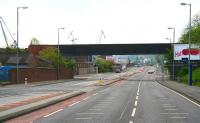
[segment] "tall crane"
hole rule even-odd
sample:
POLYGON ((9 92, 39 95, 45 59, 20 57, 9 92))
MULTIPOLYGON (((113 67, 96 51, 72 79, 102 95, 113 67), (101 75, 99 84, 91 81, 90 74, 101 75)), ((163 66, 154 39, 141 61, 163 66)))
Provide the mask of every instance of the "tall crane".
POLYGON ((101 30, 100 33, 100 35, 97 41, 98 44, 101 44, 102 37, 105 39, 106 38, 105 34, 103 30, 101 30))
POLYGON ((17 48, 16 47, 17 44, 16 41, 13 37, 8 28, 5 22, 1 16, 0 18, 0 24, 3 34, 6 44, 7 47, 17 48), (4 28, 5 27, 8 32, 10 36, 13 41, 13 44, 10 46, 8 43, 8 41, 4 28))
POLYGON ((72 44, 75 44, 75 40, 77 40, 77 38, 74 38, 73 33, 73 31, 71 31, 68 36, 68 40, 69 39, 71 38, 72 44))

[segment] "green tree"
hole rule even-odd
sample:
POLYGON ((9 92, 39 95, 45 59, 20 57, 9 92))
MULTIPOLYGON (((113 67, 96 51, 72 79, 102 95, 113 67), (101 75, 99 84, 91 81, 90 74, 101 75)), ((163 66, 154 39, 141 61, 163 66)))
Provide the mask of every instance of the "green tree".
MULTIPOLYGON (((200 44, 200 16, 199 15, 195 15, 192 20, 191 35, 191 43, 200 44)), ((184 32, 179 40, 180 43, 188 43, 189 31, 189 30, 187 27, 184 31, 184 32)))
POLYGON ((65 68, 73 69, 75 65, 75 61, 71 59, 67 59, 63 57, 60 53, 59 51, 58 53, 58 49, 53 47, 49 47, 45 49, 44 49, 39 52, 39 56, 51 62, 52 63, 48 66, 50 67, 57 68, 58 66, 59 65, 62 69, 62 67, 65 68))
POLYGON ((164 59, 165 59, 167 63, 166 64, 167 66, 172 63, 173 57, 173 50, 171 49, 167 49, 166 52, 168 52, 164 55, 164 59))
POLYGON ((101 58, 97 58, 95 62, 96 66, 98 67, 98 71, 101 72, 108 72, 112 71, 113 62, 111 61, 106 60, 101 58))

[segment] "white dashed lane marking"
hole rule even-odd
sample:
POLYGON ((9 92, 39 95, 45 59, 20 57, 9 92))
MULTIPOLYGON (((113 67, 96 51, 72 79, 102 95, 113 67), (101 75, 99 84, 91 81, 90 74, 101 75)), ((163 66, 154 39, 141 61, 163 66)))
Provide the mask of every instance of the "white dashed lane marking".
POLYGON ((91 97, 87 97, 82 100, 87 100, 91 97))
POLYGON ((60 109, 56 111, 44 116, 45 118, 50 116, 54 114, 63 110, 64 109, 60 109))
POLYGON ((137 101, 135 101, 134 105, 136 108, 137 104, 137 101))
POLYGON ((70 107, 75 105, 81 102, 79 101, 76 102, 72 104, 68 106, 70 106, 70 107))
POLYGON ((133 110, 131 116, 134 117, 135 116, 136 108, 133 108, 133 110))

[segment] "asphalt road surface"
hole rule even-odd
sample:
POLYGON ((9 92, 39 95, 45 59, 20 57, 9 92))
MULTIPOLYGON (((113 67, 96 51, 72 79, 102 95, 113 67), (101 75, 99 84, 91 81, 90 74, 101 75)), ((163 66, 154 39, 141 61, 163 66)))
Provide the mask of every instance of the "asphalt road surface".
MULTIPOLYGON (((69 92, 78 90, 89 91, 91 90, 89 89, 94 89, 97 87, 87 87, 90 85, 94 84, 98 81, 100 77, 103 79, 110 79, 115 78, 127 72, 125 72, 123 73, 118 74, 114 73, 94 74, 86 77, 87 78, 83 77, 83 79, 79 80, 68 81, 60 83, 40 85, 33 85, 29 84, 26 86, 22 84, 18 85, 11 85, 3 87, 0 87, 0 105, 2 105, 10 103, 15 102, 26 99, 32 97, 47 95, 47 94, 51 93, 64 92, 62 93, 69 92)), ((135 70, 135 68, 131 68, 131 70, 135 70)))
POLYGON ((155 75, 154 74, 150 74, 146 71, 139 75, 131 77, 128 79, 107 88, 103 88, 97 91, 93 94, 80 101, 77 101, 67 107, 58 109, 57 110, 42 117, 32 122, 35 123, 200 123, 200 107, 192 102, 188 100, 176 93, 157 83, 154 79, 155 75))

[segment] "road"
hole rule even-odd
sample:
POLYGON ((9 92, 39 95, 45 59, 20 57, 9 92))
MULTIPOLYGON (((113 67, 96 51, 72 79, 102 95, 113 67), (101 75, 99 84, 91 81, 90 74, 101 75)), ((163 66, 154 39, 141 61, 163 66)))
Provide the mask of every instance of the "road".
MULTIPOLYGON (((98 87, 91 87, 90 85, 94 84, 98 82, 99 78, 106 79, 104 80, 115 78, 119 76, 125 74, 123 73, 118 74, 114 73, 106 73, 104 74, 95 74, 74 80, 69 81, 65 82, 58 83, 52 84, 39 85, 29 84, 26 86, 22 84, 20 85, 11 85, 4 87, 0 87, 0 106, 6 104, 19 101, 22 100, 24 100, 31 97, 36 97, 46 95, 53 93, 65 93, 78 90, 82 90, 87 92, 97 88, 98 87)), ((133 68, 130 70, 135 70, 135 68, 133 68)))
POLYGON ((148 74, 147 69, 144 72, 138 75, 130 77, 128 79, 98 90, 80 100, 74 102, 68 106, 62 107, 57 106, 51 113, 49 113, 31 122, 38 123, 200 123, 200 107, 189 101, 184 98, 176 93, 159 84, 155 80, 155 74, 148 74))

